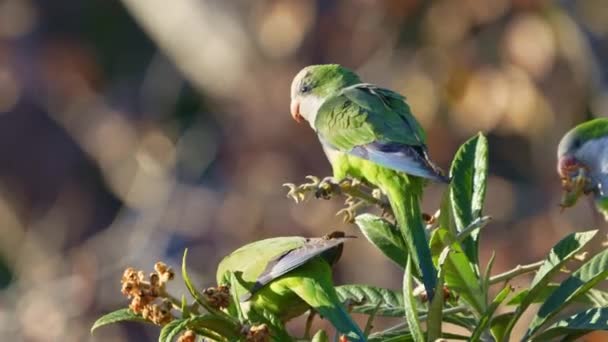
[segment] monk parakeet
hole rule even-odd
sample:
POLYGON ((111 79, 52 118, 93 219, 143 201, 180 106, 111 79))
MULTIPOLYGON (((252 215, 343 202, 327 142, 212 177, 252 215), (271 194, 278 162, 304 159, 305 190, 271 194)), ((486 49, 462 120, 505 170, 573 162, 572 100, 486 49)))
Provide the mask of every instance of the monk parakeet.
POLYGON ((379 188, 386 194, 417 268, 422 274, 426 291, 431 299, 436 283, 436 272, 432 261, 419 206, 425 179, 443 182, 449 181, 430 160, 425 142, 426 137, 422 128, 413 116, 404 97, 390 90, 362 82, 354 72, 338 64, 307 66, 296 75, 291 86, 291 114, 297 122, 307 121, 316 133, 331 164, 335 181, 343 180, 348 176, 371 183, 379 188))
POLYGON ((234 274, 239 285, 235 292, 241 296, 241 301, 250 303, 252 309, 259 308, 271 312, 285 321, 302 314, 312 307, 323 317, 329 320, 340 333, 346 335, 350 341, 366 341, 365 336, 343 307, 334 288, 331 268, 338 260, 342 254, 343 244, 349 237, 340 232, 334 232, 321 238, 281 237, 266 239, 243 246, 224 258, 218 266, 217 275, 218 284, 229 284, 228 271, 234 274))
POLYGON ((561 206, 564 208, 574 205, 580 196, 584 194, 593 194, 597 209, 608 219, 608 118, 598 118, 580 124, 569 131, 560 141, 557 154, 558 160, 557 171, 561 178, 564 191, 561 206))

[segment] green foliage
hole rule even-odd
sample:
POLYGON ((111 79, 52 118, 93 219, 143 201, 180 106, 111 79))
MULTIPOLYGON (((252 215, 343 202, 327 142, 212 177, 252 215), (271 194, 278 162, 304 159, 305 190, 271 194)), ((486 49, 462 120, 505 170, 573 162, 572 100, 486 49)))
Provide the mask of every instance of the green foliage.
POLYGON ((413 286, 412 263, 411 258, 407 260, 403 281, 403 292, 405 316, 409 331, 412 337, 416 341, 425 341, 417 311, 417 304, 413 294, 413 286))
POLYGON ((405 268, 406 262, 408 257, 406 244, 398 228, 391 224, 386 220, 371 214, 366 213, 356 217, 355 222, 358 226, 366 238, 386 256, 402 268, 405 268))
MULTIPOLYGON (((389 220, 367 213, 356 216, 355 222, 367 240, 385 256, 403 270, 401 289, 387 289, 365 284, 335 286, 339 299, 348 306, 349 312, 365 316, 367 320, 364 331, 370 341, 407 341, 424 342, 444 338, 455 340, 509 341, 513 340, 542 341, 553 339, 572 340, 594 330, 608 330, 608 293, 593 287, 608 277, 608 250, 601 251, 585 262, 571 262, 596 235, 595 230, 570 234, 557 243, 542 261, 525 265, 518 265, 506 272, 496 275, 492 275, 492 266, 496 257, 493 253, 482 275, 480 270, 479 251, 481 229, 489 222, 489 217, 482 216, 488 173, 488 148, 486 138, 481 133, 463 144, 459 149, 450 168, 451 183, 444 193, 437 222, 429 224, 429 247, 437 270, 435 294, 431 299, 422 288, 423 279, 417 274, 402 234, 389 220), (541 303, 524 336, 513 336, 513 329, 533 303, 541 303), (382 331, 375 331, 373 321, 382 317, 400 318, 402 322, 382 331), (515 293, 510 283, 513 278, 532 273, 534 277, 529 285, 515 293), (462 327, 467 333, 463 335, 448 334, 444 329, 446 323, 462 327), (565 280, 558 282, 558 275, 568 265, 571 272, 565 280), (576 304, 576 313, 572 314, 572 305, 576 304)), ((159 341, 172 341, 187 330, 211 341, 247 341, 255 333, 266 333, 268 339, 280 341, 329 341, 328 333, 321 329, 310 339, 313 313, 309 315, 306 332, 293 337, 285 327, 285 320, 266 311, 241 303, 237 275, 230 273, 227 280, 230 284, 228 307, 220 308, 208 297, 207 292, 198 290, 186 270, 186 250, 182 265, 182 276, 193 302, 190 306, 185 296, 180 296, 181 301, 167 295, 166 299, 171 301, 175 314, 172 321, 161 328, 159 341)), ((121 309, 106 315, 95 321, 91 331, 108 324, 126 321, 151 322, 128 309, 121 309)), ((362 192, 351 184, 348 194, 374 205, 382 204, 382 199, 362 192)), ((417 204, 408 202, 405 207, 413 213, 421 211, 417 204)), ((300 192, 314 190, 312 184, 307 184, 305 189, 292 186, 300 192)))
POLYGON ((342 303, 349 302, 352 312, 371 315, 375 310, 375 315, 379 316, 394 317, 404 317, 405 314, 404 309, 403 294, 392 290, 365 285, 342 285, 335 288, 342 303))
POLYGON ((149 322, 149 321, 140 316, 125 308, 126 309, 120 309, 107 314, 103 316, 96 320, 91 328, 91 333, 95 331, 96 329, 106 325, 121 322, 126 322, 130 321, 137 322, 149 322))

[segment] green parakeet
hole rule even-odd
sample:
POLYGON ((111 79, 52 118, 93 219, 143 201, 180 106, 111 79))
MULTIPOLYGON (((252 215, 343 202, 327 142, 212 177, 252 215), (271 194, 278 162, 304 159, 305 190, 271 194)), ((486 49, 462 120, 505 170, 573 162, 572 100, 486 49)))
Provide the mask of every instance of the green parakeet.
POLYGON ((344 242, 349 238, 341 232, 334 232, 321 238, 281 237, 266 239, 243 246, 224 258, 218 266, 217 275, 218 284, 229 284, 228 271, 232 272, 240 283, 237 292, 241 297, 241 301, 249 301, 252 309, 258 308, 269 311, 286 321, 302 314, 312 307, 323 317, 329 320, 340 333, 346 335, 350 341, 366 341, 365 336, 343 307, 334 288, 331 268, 341 256, 344 242))
POLYGON ((608 118, 598 118, 578 125, 565 134, 559 143, 557 156, 558 160, 557 171, 561 178, 564 191, 561 205, 565 208, 574 205, 580 196, 584 194, 592 194, 597 208, 608 221, 608 118))
POLYGON ((364 180, 380 188, 387 196, 417 269, 421 272, 427 294, 432 298, 436 283, 436 271, 432 261, 419 206, 425 179, 443 182, 449 181, 430 160, 425 142, 426 137, 422 128, 413 116, 404 97, 390 90, 362 82, 354 72, 338 64, 307 66, 296 75, 291 86, 291 113, 294 119, 299 122, 306 120, 317 134, 324 150, 332 166, 334 179, 338 181, 348 176, 364 180))

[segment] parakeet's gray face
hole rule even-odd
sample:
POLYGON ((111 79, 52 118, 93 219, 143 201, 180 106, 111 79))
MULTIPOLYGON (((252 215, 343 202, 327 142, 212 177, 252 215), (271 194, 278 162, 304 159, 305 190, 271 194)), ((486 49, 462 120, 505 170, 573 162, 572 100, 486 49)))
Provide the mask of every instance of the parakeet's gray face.
POLYGON ((578 172, 579 169, 585 166, 577 157, 577 153, 581 147, 583 143, 580 137, 578 137, 575 133, 571 131, 563 137, 558 146, 558 156, 557 171, 562 179, 572 177, 574 173, 578 172))
POLYGON ((594 193, 600 196, 605 196, 604 189, 608 188, 608 138, 606 137, 593 139, 584 141, 580 135, 574 132, 570 132, 561 140, 558 149, 558 156, 557 171, 560 176, 564 192, 561 203, 562 207, 568 207, 574 205, 580 196, 585 194, 594 193))
POLYGON ((312 72, 314 67, 307 67, 300 71, 293 80, 291 87, 291 101, 290 108, 291 114, 295 121, 299 123, 303 122, 304 120, 308 121, 312 128, 315 129, 314 124, 318 110, 324 99, 313 92, 316 85, 312 72))
POLYGON ((304 120, 308 121, 312 128, 315 129, 315 122, 319 108, 327 98, 337 93, 345 87, 360 83, 359 77, 352 71, 337 64, 325 64, 323 65, 314 65, 306 67, 299 72, 295 77, 291 86, 291 103, 290 108, 292 116, 299 123, 304 120))

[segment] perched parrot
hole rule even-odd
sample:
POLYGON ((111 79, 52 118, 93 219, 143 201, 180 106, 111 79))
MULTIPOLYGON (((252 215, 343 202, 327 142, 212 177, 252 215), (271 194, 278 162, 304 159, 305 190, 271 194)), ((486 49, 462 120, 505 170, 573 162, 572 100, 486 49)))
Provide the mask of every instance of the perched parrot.
POLYGON ((582 194, 592 194, 597 208, 608 221, 608 118, 598 118, 580 124, 569 131, 560 141, 557 154, 558 160, 557 171, 561 178, 564 192, 561 205, 564 208, 573 206, 582 194))
POLYGON ((229 271, 234 274, 239 284, 237 291, 242 302, 250 301, 252 309, 260 308, 271 312, 285 321, 300 315, 312 307, 316 311, 323 317, 329 320, 340 333, 346 335, 349 341, 366 341, 363 333, 344 308, 338 297, 333 285, 331 268, 341 257, 344 242, 351 237, 347 236, 342 232, 334 232, 321 238, 287 237, 279 237, 262 240, 243 246, 224 258, 218 266, 217 275, 218 284, 230 284, 229 271))
POLYGON ((429 159, 423 129, 413 116, 403 96, 390 90, 362 82, 354 72, 337 64, 307 66, 295 76, 291 86, 291 115, 299 123, 306 120, 317 134, 324 151, 332 166, 334 181, 338 182, 349 176, 372 184, 381 189, 387 196, 417 269, 421 272, 427 294, 432 298, 436 283, 436 271, 432 261, 419 206, 425 179, 441 182, 449 181, 429 159))

